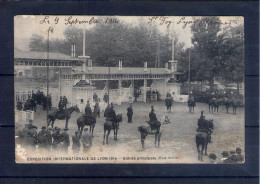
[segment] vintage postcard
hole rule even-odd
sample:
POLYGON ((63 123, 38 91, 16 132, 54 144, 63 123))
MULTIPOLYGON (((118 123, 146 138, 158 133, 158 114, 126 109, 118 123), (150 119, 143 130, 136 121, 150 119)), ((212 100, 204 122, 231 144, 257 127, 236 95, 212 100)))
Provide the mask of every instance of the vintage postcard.
POLYGON ((15 159, 17 163, 160 163, 168 164, 189 163, 239 164, 245 161, 244 59, 244 17, 221 16, 217 17, 137 16, 76 16, 20 15, 14 17, 14 39, 15 133, 15 159))

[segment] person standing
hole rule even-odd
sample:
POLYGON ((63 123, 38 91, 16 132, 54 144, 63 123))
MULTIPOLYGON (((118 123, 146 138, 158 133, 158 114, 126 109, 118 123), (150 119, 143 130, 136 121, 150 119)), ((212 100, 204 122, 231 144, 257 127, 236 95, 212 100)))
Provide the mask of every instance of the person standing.
POLYGON ((105 103, 109 103, 108 102, 109 97, 107 93, 106 92, 103 99, 105 103))
POLYGON ((60 138, 62 145, 62 149, 66 154, 68 152, 68 148, 70 145, 70 141, 69 136, 67 132, 68 129, 66 127, 60 136, 60 138))
POLYGON ((80 150, 81 145, 80 142, 80 136, 78 131, 75 131, 75 134, 72 138, 73 146, 72 144, 72 149, 74 154, 78 154, 80 150))
POLYGON ((56 126, 55 131, 52 135, 53 140, 53 144, 52 145, 54 150, 57 149, 58 144, 60 144, 60 128, 57 128, 56 126))
POLYGON ((93 96, 93 100, 94 102, 98 101, 98 97, 96 93, 94 92, 93 96))
POLYGON ((132 119, 133 113, 132 105, 129 105, 128 109, 127 107, 127 111, 128 123, 132 123, 132 119))
POLYGON ((38 133, 38 141, 39 149, 47 150, 49 147, 49 141, 48 132, 46 128, 46 126, 42 126, 42 130, 38 133))
POLYGON ((92 145, 92 135, 88 130, 88 128, 86 128, 85 127, 84 132, 81 139, 83 148, 83 152, 85 153, 89 150, 92 145))

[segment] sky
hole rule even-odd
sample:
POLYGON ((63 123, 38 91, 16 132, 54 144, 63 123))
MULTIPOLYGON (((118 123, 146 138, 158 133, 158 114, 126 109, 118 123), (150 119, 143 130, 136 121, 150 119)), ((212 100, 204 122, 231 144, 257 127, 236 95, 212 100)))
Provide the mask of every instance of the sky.
MULTIPOLYGON (((81 28, 89 29, 93 28, 97 24, 115 24, 118 22, 124 22, 136 26, 141 18, 144 24, 154 25, 163 33, 170 33, 175 32, 175 37, 178 37, 179 42, 184 42, 185 45, 184 48, 188 48, 192 46, 191 39, 192 36, 190 27, 195 24, 200 24, 196 20, 201 17, 168 16, 170 17, 164 16, 103 16, 69 16, 71 15, 63 16, 51 16, 39 15, 35 16, 31 15, 20 15, 14 17, 14 32, 15 48, 18 48, 22 50, 27 50, 30 37, 34 34, 38 34, 44 36, 42 37, 47 38, 48 30, 50 26, 53 27, 53 33, 50 33, 50 39, 59 38, 64 38, 63 31, 68 27, 73 26, 81 28)), ((219 17, 221 21, 221 27, 224 29, 228 29, 238 24, 243 24, 243 17, 229 17, 219 17)))

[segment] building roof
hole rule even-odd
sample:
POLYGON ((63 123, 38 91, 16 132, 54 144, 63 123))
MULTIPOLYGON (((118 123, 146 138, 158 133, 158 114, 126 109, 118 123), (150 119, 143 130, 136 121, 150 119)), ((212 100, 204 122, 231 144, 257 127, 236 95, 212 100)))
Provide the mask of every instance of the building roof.
MULTIPOLYGON (((150 75, 150 68, 147 68, 147 72, 146 70, 145 72, 143 67, 123 67, 120 71, 118 67, 110 67, 110 74, 146 74, 150 75)), ((109 68, 107 67, 102 67, 96 66, 91 68, 93 69, 92 70, 88 70, 87 68, 86 74, 109 74, 109 68)), ((151 68, 151 74, 173 74, 176 72, 171 72, 171 70, 167 70, 164 68, 151 68)), ((74 74, 83 74, 83 72, 78 70, 75 70, 74 74)), ((73 72, 72 73, 73 75, 73 72)))
MULTIPOLYGON (((14 58, 17 59, 47 59, 47 52, 30 51, 22 51, 18 49, 15 49, 14 52, 14 58)), ((79 60, 78 58, 74 58, 68 55, 63 54, 55 52, 49 52, 49 59, 52 60, 79 60)))

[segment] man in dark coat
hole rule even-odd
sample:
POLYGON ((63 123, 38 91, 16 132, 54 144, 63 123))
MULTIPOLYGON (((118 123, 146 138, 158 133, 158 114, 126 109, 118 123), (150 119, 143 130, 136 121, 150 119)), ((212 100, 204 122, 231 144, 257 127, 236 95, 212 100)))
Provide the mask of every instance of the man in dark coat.
POLYGON ((84 132, 81 139, 83 148, 83 151, 84 153, 87 152, 92 145, 92 135, 88 130, 88 128, 86 128, 85 127, 84 132))
POLYGON ((59 111, 62 112, 64 107, 64 104, 63 99, 60 95, 60 100, 58 106, 59 107, 59 111))
POLYGON ((93 96, 93 100, 94 102, 98 101, 98 97, 96 93, 94 93, 93 96))
POLYGON ((115 111, 113 107, 113 106, 112 102, 111 105, 110 109, 108 113, 108 119, 113 122, 117 121, 116 120, 116 115, 115 111))
POLYGON ((51 145, 53 145, 53 149, 57 149, 57 146, 60 142, 61 141, 60 136, 61 136, 60 133, 60 128, 57 128, 56 126, 55 131, 52 135, 53 140, 53 144, 51 145))
POLYGON ((43 95, 42 98, 43 111, 44 110, 48 109, 47 108, 47 97, 43 95))
POLYGON ((21 112, 22 108, 22 104, 23 104, 20 100, 18 101, 17 102, 17 106, 16 104, 17 110, 20 110, 21 112))
POLYGON ((80 135, 78 131, 76 131, 74 136, 72 138, 73 146, 72 144, 72 149, 74 154, 78 154, 80 150, 81 145, 80 142, 80 135))
POLYGON ((93 116, 92 115, 92 112, 89 101, 87 101, 87 104, 85 108, 85 115, 89 117, 93 116))
POLYGON ((104 103, 108 103, 108 101, 109 97, 107 93, 105 93, 103 100, 106 102, 104 103))
POLYGON ((199 119, 198 120, 198 129, 208 131, 209 129, 208 124, 205 118, 204 111, 201 111, 201 115, 199 119))
POLYGON ((154 107, 152 105, 151 108, 151 112, 149 114, 150 122, 154 122, 158 120, 157 119, 156 115, 154 111, 154 107))
POLYGON ((132 105, 129 105, 128 109, 127 107, 127 111, 128 123, 132 123, 132 119, 133 113, 132 105))
POLYGON ((108 118, 108 113, 110 110, 110 105, 108 104, 104 112, 104 117, 108 118))
POLYGON ((62 149, 66 154, 68 152, 68 148, 70 145, 70 141, 69 136, 67 132, 68 129, 65 128, 63 132, 62 132, 60 136, 60 140, 62 144, 62 149))
POLYGON ((42 129, 38 134, 38 141, 39 149, 47 149, 49 144, 48 133, 45 125, 44 127, 43 125, 42 129))
POLYGON ((100 109, 98 100, 97 100, 94 107, 94 113, 96 113, 99 118, 100 116, 100 109))
POLYGON ((66 110, 67 108, 68 101, 65 95, 63 98, 63 106, 66 110))

